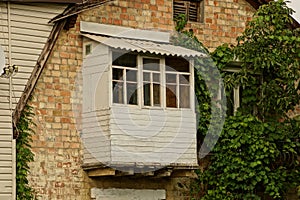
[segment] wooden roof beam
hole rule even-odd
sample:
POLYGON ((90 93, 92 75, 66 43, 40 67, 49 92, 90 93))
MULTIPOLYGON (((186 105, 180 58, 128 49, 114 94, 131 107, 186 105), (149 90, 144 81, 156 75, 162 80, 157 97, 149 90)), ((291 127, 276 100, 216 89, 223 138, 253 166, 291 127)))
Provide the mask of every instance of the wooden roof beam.
POLYGON ((69 3, 67 4, 72 3, 83 3, 84 0, 6 0, 6 2, 13 2, 28 3, 69 3))

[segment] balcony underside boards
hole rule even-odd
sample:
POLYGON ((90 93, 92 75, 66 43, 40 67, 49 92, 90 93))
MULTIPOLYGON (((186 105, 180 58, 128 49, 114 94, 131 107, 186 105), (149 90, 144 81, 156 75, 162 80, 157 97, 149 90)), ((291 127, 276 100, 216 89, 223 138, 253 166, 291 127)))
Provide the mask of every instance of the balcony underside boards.
POLYGON ((87 172, 88 176, 92 178, 94 177, 98 177, 113 176, 118 177, 125 176, 129 176, 132 178, 144 177, 146 176, 152 178, 175 177, 188 177, 193 178, 197 177, 197 176, 194 171, 194 170, 199 168, 199 166, 164 166, 166 167, 160 166, 141 166, 143 165, 137 166, 120 166, 122 165, 114 166, 106 166, 100 163, 96 165, 95 164, 91 165, 82 165, 83 169, 87 172))

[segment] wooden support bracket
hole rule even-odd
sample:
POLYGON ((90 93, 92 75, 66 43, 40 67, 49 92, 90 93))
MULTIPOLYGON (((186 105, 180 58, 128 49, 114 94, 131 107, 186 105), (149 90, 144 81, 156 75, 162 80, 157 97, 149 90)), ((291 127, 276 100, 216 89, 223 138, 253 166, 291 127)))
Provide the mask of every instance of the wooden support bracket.
POLYGON ((89 177, 107 176, 113 176, 117 173, 116 172, 114 169, 110 168, 100 168, 96 169, 90 170, 87 172, 89 177))

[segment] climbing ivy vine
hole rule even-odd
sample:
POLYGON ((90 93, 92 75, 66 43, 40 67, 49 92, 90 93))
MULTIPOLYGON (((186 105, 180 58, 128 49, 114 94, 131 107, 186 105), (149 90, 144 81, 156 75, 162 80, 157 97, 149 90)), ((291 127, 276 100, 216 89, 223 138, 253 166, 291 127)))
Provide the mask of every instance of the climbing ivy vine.
POLYGON ((257 11, 246 29, 241 36, 237 38, 238 43, 236 46, 222 45, 211 54, 221 70, 225 68, 235 59, 240 62, 240 71, 233 73, 223 73, 226 89, 230 90, 237 87, 241 87, 241 104, 237 113, 233 116, 227 118, 220 138, 212 153, 209 167, 203 172, 199 173, 200 177, 198 184, 206 185, 207 189, 202 199, 260 199, 264 198, 275 199, 285 199, 289 190, 300 184, 300 175, 299 160, 300 147, 299 140, 300 132, 299 123, 287 115, 290 110, 294 110, 296 105, 300 103, 299 90, 299 77, 300 43, 299 30, 290 28, 292 11, 283 0, 278 0, 262 6, 257 11))
MULTIPOLYGON (((225 44, 218 47, 211 55, 222 74, 228 98, 231 90, 240 87, 241 104, 234 116, 228 116, 219 139, 209 158, 209 163, 204 170, 198 172, 199 178, 192 187, 192 194, 194 199, 238 200, 243 199, 286 199, 288 191, 300 185, 300 167, 299 163, 300 145, 299 141, 300 135, 299 120, 289 117, 288 113, 293 110, 300 102, 300 86, 299 82, 300 76, 300 33, 299 29, 292 29, 290 25, 292 21, 291 15, 293 11, 288 8, 284 0, 278 0, 262 6, 258 9, 253 18, 241 36, 237 38, 237 46, 225 44), (239 70, 234 73, 223 71, 231 65, 232 61, 239 63, 239 70)), ((198 134, 204 137, 210 121, 211 106, 208 102, 213 98, 200 76, 199 80, 195 81, 197 92, 200 113, 204 111, 205 119, 201 118, 199 125, 198 134)), ((183 31, 185 26, 184 15, 177 19, 177 31, 181 31, 190 38, 195 38, 192 31, 183 31)), ((198 65, 209 67, 205 61, 197 61, 198 65)), ((194 46, 181 42, 189 48, 194 46)), ((202 142, 199 136, 198 141, 202 142)))
POLYGON ((212 146, 211 141, 213 144, 214 137, 218 137, 218 130, 216 129, 214 134, 214 129, 209 126, 213 125, 218 124, 222 117, 215 117, 218 116, 222 116, 223 114, 222 109, 219 109, 220 102, 216 101, 217 97, 219 93, 219 80, 220 76, 218 68, 215 67, 215 63, 211 58, 208 50, 197 38, 194 34, 192 29, 189 30, 185 29, 187 22, 185 15, 179 14, 175 20, 176 24, 176 28, 177 34, 173 38, 173 44, 189 48, 197 51, 202 53, 203 57, 198 58, 194 59, 194 64, 195 94, 197 102, 196 103, 196 110, 198 114, 198 125, 197 134, 198 144, 198 148, 202 146, 202 145, 206 145, 208 149, 212 146), (210 134, 211 138, 204 144, 202 144, 203 140, 210 127, 210 134))
POLYGON ((34 160, 34 155, 31 150, 31 144, 32 140, 31 138, 35 131, 31 128, 35 125, 31 118, 35 115, 33 114, 31 106, 27 105, 23 111, 19 120, 17 124, 18 137, 16 141, 16 184, 17 200, 28 200, 35 199, 34 190, 30 186, 27 178, 29 171, 29 163, 34 160))

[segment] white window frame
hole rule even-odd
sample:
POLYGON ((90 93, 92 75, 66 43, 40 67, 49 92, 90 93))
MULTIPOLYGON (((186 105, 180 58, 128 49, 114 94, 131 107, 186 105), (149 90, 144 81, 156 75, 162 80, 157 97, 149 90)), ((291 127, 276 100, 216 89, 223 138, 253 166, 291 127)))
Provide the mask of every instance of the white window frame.
MULTIPOLYGON (((238 87, 233 88, 233 115, 235 115, 237 111, 240 106, 240 86, 236 86, 238 87)), ((225 72, 229 72, 233 73, 241 71, 239 70, 241 69, 231 68, 226 68, 222 70, 225 72)), ((221 99, 221 85, 220 83, 220 87, 219 94, 220 92, 219 99, 221 99)))
MULTIPOLYGON (((189 87, 191 87, 190 81, 191 77, 190 78, 191 74, 192 73, 186 72, 170 71, 166 71, 164 75, 166 76, 168 74, 175 74, 176 76, 176 83, 166 83, 166 85, 168 84, 172 85, 176 85, 176 98, 177 96, 176 104, 176 108, 181 108, 180 105, 181 101, 180 103, 180 86, 183 85, 188 85, 186 84, 180 84, 180 76, 183 75, 181 76, 188 75, 189 77, 189 87)), ((188 103, 191 104, 191 101, 188 103)), ((173 107, 169 107, 167 108, 171 108, 173 107)), ((191 96, 191 93, 190 94, 191 96)))
MULTIPOLYGON (((189 72, 166 71, 165 64, 165 57, 159 56, 157 55, 149 56, 137 54, 137 67, 135 68, 112 65, 112 60, 111 65, 110 70, 111 68, 110 79, 110 101, 111 105, 126 106, 133 106, 138 107, 142 109, 144 108, 149 109, 159 109, 182 110, 194 110, 194 70, 193 65, 194 63, 192 59, 188 59, 189 65, 189 72), (124 70, 128 69, 133 70, 137 70, 137 105, 133 104, 128 104, 127 101, 126 71, 123 75, 123 96, 124 100, 123 103, 113 103, 113 96, 112 88, 113 77, 112 72, 113 68, 123 69, 124 70), (150 97, 151 105, 144 105, 144 97, 143 86, 144 82, 143 77, 143 72, 150 72, 152 77, 152 72, 156 73, 159 71, 143 70, 143 58, 156 59, 160 59, 160 68, 159 72, 160 76, 160 106, 153 106, 153 91, 151 86, 150 93, 150 97), (176 99, 177 97, 176 103, 176 107, 166 107, 166 73, 171 74, 176 74, 176 99), (180 99, 179 92, 180 88, 179 77, 181 75, 189 75, 189 88, 190 92, 189 99, 189 107, 185 108, 180 107, 180 99)), ((112 57, 112 52, 115 50, 111 50, 109 55, 112 57)), ((151 78, 149 83, 154 84, 151 78)))
MULTIPOLYGON (((127 81, 127 75, 126 77, 127 71, 128 70, 132 70, 137 72, 137 77, 138 75, 138 70, 137 66, 136 68, 120 66, 112 65, 112 69, 119 69, 123 70, 123 81, 114 80, 112 76, 112 83, 113 81, 118 82, 123 82, 123 103, 117 103, 113 102, 113 104, 131 105, 136 105, 134 104, 128 104, 127 101, 127 83, 136 83, 137 85, 137 89, 139 84, 138 76, 136 79, 138 80, 135 82, 131 81, 127 81)), ((138 92, 137 95, 137 106, 139 102, 139 100, 138 102, 139 96, 138 92)))
POLYGON ((160 108, 165 107, 163 101, 164 103, 163 89, 164 91, 163 84, 163 71, 165 64, 164 66, 165 61, 164 58, 153 56, 154 57, 148 56, 146 56, 138 55, 140 74, 140 79, 139 84, 140 84, 139 88, 141 88, 141 92, 140 90, 141 96, 141 107, 146 108, 160 108), (154 106, 153 97, 153 73, 159 73, 160 77, 160 106, 154 106), (144 105, 144 90, 143 86, 144 84, 143 73, 145 72, 150 73, 150 79, 149 84, 150 82, 150 106, 148 105, 144 105), (143 59, 146 58, 151 59, 155 59, 159 60, 159 64, 160 68, 159 71, 148 70, 144 70, 143 67, 143 59))

